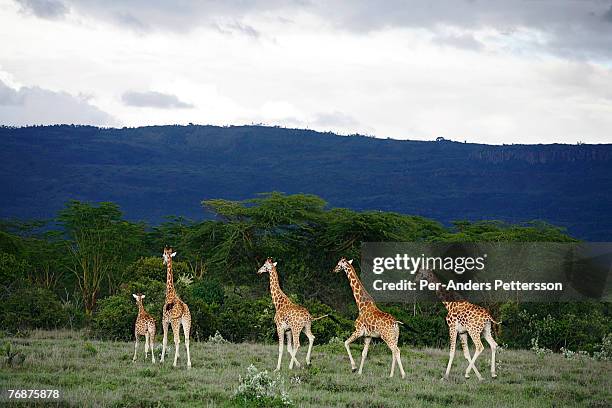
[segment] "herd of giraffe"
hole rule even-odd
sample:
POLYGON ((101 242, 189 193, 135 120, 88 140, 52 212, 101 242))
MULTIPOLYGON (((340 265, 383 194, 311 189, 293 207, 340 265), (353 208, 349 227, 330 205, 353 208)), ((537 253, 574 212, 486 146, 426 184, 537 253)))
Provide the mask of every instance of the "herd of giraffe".
MULTIPOLYGON (((347 276, 359 313, 355 323, 355 332, 344 342, 349 358, 352 371, 358 371, 350 349, 350 344, 360 337, 364 337, 364 344, 358 374, 362 374, 363 367, 372 338, 381 338, 392 352, 390 377, 394 376, 396 363, 402 378, 405 378, 398 343, 400 322, 390 314, 380 310, 361 282, 350 260, 342 257, 333 271, 337 273, 343 271, 347 276)), ((484 349, 481 339, 482 334, 492 349, 491 366, 491 376, 495 379, 495 355, 497 344, 491 335, 491 323, 496 323, 487 309, 460 299, 453 298, 452 294, 439 289, 436 293, 442 301, 448 312, 446 319, 449 328, 450 344, 449 360, 443 379, 448 378, 454 357, 457 335, 460 337, 464 355, 468 363, 464 376, 469 379, 469 373, 473 370, 479 380, 483 379, 474 363, 484 349), (473 356, 469 355, 468 334, 476 348, 473 356)), ((278 333, 279 350, 276 371, 280 370, 281 366, 285 339, 290 357, 289 369, 301 366, 296 357, 300 344, 300 335, 303 331, 309 342, 306 358, 306 364, 311 365, 311 353, 315 338, 311 330, 311 323, 329 315, 313 318, 306 308, 294 303, 281 289, 275 262, 268 257, 258 271, 258 274, 268 273, 271 296, 276 312, 274 319, 278 333)), ((175 290, 173 281, 172 258, 177 254, 170 248, 164 248, 163 260, 167 268, 166 297, 162 315, 163 339, 162 352, 160 362, 164 361, 169 323, 172 327, 175 349, 173 366, 176 366, 179 355, 180 329, 182 324, 187 357, 187 367, 191 368, 189 341, 191 318, 188 306, 179 298, 175 290)), ((156 326, 155 320, 143 307, 144 294, 133 294, 139 310, 135 325, 135 348, 133 360, 136 361, 139 336, 145 336, 145 358, 148 358, 148 350, 151 349, 152 362, 156 363, 153 348, 156 326)), ((421 270, 416 275, 416 280, 426 280, 432 283, 440 282, 431 271, 421 270)))

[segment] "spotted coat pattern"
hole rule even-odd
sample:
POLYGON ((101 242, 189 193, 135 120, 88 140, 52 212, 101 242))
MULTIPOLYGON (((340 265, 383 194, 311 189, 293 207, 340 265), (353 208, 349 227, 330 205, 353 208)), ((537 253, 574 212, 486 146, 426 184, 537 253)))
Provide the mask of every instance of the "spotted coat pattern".
POLYGON ((376 305, 373 299, 365 289, 357 275, 351 260, 342 257, 334 270, 336 272, 344 271, 347 277, 359 310, 359 315, 355 322, 355 331, 345 342, 345 347, 348 353, 352 370, 356 372, 356 366, 350 351, 349 345, 355 340, 360 337, 365 337, 361 363, 359 369, 359 374, 362 373, 363 366, 368 350, 370 342, 373 337, 379 337, 385 342, 392 352, 392 361, 390 377, 393 377, 396 361, 399 367, 402 378, 406 376, 402 365, 399 347, 398 348, 399 328, 400 322, 394 318, 391 314, 381 311, 376 305))
POLYGON ((146 297, 142 294, 132 294, 136 301, 138 308, 138 314, 136 319, 134 331, 135 335, 135 351, 133 359, 135 362, 136 358, 139 336, 145 336, 145 358, 147 358, 149 348, 151 349, 152 361, 155 364, 154 347, 154 338, 156 334, 156 321, 145 309, 143 305, 143 298, 146 297))
POLYGON ((288 351, 291 356, 289 367, 291 369, 295 363, 298 368, 300 364, 295 357, 300 346, 299 336, 303 330, 309 341, 309 347, 307 352, 306 361, 307 365, 312 364, 310 359, 313 344, 315 338, 311 331, 311 323, 328 315, 313 318, 306 308, 296 304, 290 300, 280 287, 276 263, 271 258, 267 258, 264 264, 258 271, 259 274, 265 273, 269 274, 270 291, 273 303, 276 311, 274 319, 277 328, 277 332, 279 340, 279 354, 276 371, 280 369, 282 359, 283 345, 283 339, 286 334, 288 351))
POLYGON ((171 324, 175 346, 175 353, 173 366, 176 367, 179 354, 180 330, 181 324, 183 329, 187 359, 187 368, 191 368, 189 341, 191 322, 191 315, 187 304, 182 301, 177 294, 174 287, 173 278, 172 259, 176 253, 172 251, 172 248, 165 248, 163 256, 164 261, 167 267, 167 272, 166 293, 165 302, 162 313, 163 342, 162 355, 160 361, 163 362, 165 356, 167 341, 168 325, 171 324))
MULTIPOLYGON (((484 349, 481 338, 484 332, 484 337, 490 346, 492 351, 491 366, 491 375, 493 378, 497 377, 495 370, 495 357, 497 345, 492 336, 491 329, 491 323, 500 324, 492 318, 490 313, 486 308, 469 302, 465 300, 448 301, 452 296, 438 285, 435 293, 444 305, 447 310, 446 322, 449 328, 450 348, 450 354, 446 372, 443 378, 448 378, 455 352, 457 335, 460 336, 464 356, 468 362, 468 366, 464 375, 468 379, 470 370, 474 371, 480 381, 483 378, 475 366, 475 361, 484 349), (468 335, 472 339, 476 349, 473 357, 470 356, 468 341, 468 335)), ((440 281, 432 271, 422 269, 416 275, 416 281, 425 280, 433 284, 440 284, 440 281)))

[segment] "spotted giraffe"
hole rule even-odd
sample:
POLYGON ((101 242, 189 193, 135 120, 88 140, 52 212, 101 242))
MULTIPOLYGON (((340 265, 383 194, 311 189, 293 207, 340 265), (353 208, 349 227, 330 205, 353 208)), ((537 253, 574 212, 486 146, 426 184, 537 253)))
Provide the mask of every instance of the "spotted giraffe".
POLYGON ((315 337, 311 331, 311 322, 327 317, 327 314, 316 318, 311 316, 307 309, 292 302, 286 294, 280 288, 277 270, 276 268, 277 262, 273 262, 272 258, 267 258, 265 262, 258 270, 258 274, 268 273, 269 277, 271 297, 276 310, 274 320, 276 324, 279 343, 279 354, 277 364, 275 371, 280 370, 283 351, 283 339, 286 335, 288 351, 291 357, 289 368, 292 369, 294 365, 300 368, 300 364, 296 357, 297 352, 300 346, 300 335, 303 329, 309 341, 309 345, 306 358, 306 364, 311 365, 311 353, 315 337))
POLYGON ((139 336, 145 335, 145 360, 147 357, 149 348, 151 349, 152 363, 155 363, 154 348, 154 338, 156 334, 156 321, 144 308, 142 300, 146 296, 143 294, 133 294, 138 307, 138 313, 135 325, 135 349, 133 359, 135 362, 137 358, 137 352, 139 336))
POLYGON ((397 361, 402 378, 405 378, 405 373, 401 361, 400 350, 398 346, 399 328, 400 322, 391 315, 378 309, 373 299, 365 289, 358 277, 352 264, 353 260, 348 260, 342 257, 334 269, 334 272, 344 271, 347 276, 356 302, 359 310, 359 315, 355 322, 355 331, 344 343, 349 356, 352 370, 356 372, 356 365, 350 350, 350 344, 358 338, 364 336, 364 346, 358 373, 361 375, 365 359, 367 356, 369 345, 373 337, 380 337, 388 346, 392 352, 392 361, 390 377, 393 377, 396 363, 397 361))
POLYGON ((163 331, 163 347, 160 362, 164 361, 167 343, 168 325, 171 324, 175 346, 175 352, 173 366, 176 367, 179 355, 180 329, 182 324, 184 334, 187 357, 187 369, 191 368, 189 340, 191 321, 191 315, 188 306, 177 296, 174 286, 173 281, 172 258, 177 254, 170 248, 164 248, 163 259, 167 267, 167 272, 166 295, 163 311, 162 325, 163 331))
POLYGON ((484 349, 481 339, 482 333, 490 346, 492 352, 490 372, 492 378, 496 378, 495 365, 495 357, 497 345, 491 334, 491 323, 500 324, 493 319, 489 311, 485 308, 462 299, 457 294, 447 291, 440 285, 440 281, 432 271, 421 269, 415 276, 416 281, 425 280, 436 285, 436 294, 441 300, 448 312, 446 318, 449 329, 450 345, 449 361, 445 372, 444 379, 448 378, 455 352, 457 334, 459 334, 463 350, 464 356, 468 362, 468 366, 464 374, 465 378, 469 378, 469 373, 472 369, 479 380, 483 379, 475 365, 476 360, 484 349), (471 357, 470 355, 467 336, 469 335, 475 345, 475 354, 471 357))

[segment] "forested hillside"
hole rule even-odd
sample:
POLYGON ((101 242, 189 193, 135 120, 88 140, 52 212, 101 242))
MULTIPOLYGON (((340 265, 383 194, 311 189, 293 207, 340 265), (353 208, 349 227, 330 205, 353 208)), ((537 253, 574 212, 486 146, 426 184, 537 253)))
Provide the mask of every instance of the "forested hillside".
POLYGON ((612 145, 532 145, 492 146, 445 141, 433 142, 387 140, 361 136, 342 137, 329 133, 256 126, 216 127, 212 126, 172 126, 114 129, 67 126, 0 128, 2 143, 0 177, 4 192, 0 198, 0 217, 50 218, 70 199, 86 201, 112 201, 119 204, 129 219, 159 223, 168 213, 201 220, 208 215, 198 204, 203 200, 214 198, 245 199, 263 191, 316 194, 334 206, 359 210, 370 209, 429 217, 446 224, 454 220, 499 220, 521 222, 540 219, 565 228, 574 236, 591 241, 612 239, 612 145))

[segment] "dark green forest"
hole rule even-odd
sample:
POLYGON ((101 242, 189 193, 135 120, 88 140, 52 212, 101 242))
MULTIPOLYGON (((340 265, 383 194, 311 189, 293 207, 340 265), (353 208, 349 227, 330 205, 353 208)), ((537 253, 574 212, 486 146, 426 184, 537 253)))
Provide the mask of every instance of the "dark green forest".
MULTIPOLYGON (((110 202, 91 203, 71 201, 51 220, 27 221, 3 220, 0 225, 0 327, 5 333, 18 334, 33 329, 83 329, 94 338, 131 340, 137 308, 130 294, 140 292, 146 294, 145 307, 159 321, 164 300, 166 270, 161 256, 164 246, 170 245, 178 252, 174 264, 176 289, 193 314, 192 337, 203 341, 218 331, 230 341, 275 342, 274 310, 268 291, 268 278, 255 273, 268 255, 276 259, 282 287, 287 294, 310 310, 313 315, 330 314, 331 318, 315 322, 312 328, 319 344, 336 337, 344 339, 352 332, 357 311, 345 276, 331 272, 341 255, 354 258, 358 271, 361 242, 436 242, 570 242, 576 240, 561 229, 545 223, 509 224, 497 221, 457 222, 448 227, 427 218, 380 211, 359 211, 332 207, 315 195, 267 193, 242 201, 218 199, 202 201, 202 208, 211 216, 202 222, 171 215, 158 225, 128 221, 117 204, 110 202)), ((534 338, 542 348, 595 351, 606 334, 612 332, 612 316, 609 303, 517 304, 516 303, 487 304, 495 318, 503 321, 496 334, 500 343, 515 348, 530 348, 534 338)), ((401 330, 400 343, 418 346, 444 346, 447 342, 446 312, 439 303, 417 304, 380 304, 380 308, 393 314, 407 326, 401 330)))

